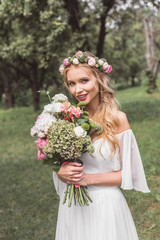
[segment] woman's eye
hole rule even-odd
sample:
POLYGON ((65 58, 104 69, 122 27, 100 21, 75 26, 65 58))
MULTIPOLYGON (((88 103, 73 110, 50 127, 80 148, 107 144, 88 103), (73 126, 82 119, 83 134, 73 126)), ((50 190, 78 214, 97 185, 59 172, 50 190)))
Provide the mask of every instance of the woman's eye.
POLYGON ((68 84, 69 86, 73 86, 75 84, 73 82, 69 82, 68 84))
POLYGON ((84 83, 88 82, 88 79, 83 79, 82 82, 84 83))

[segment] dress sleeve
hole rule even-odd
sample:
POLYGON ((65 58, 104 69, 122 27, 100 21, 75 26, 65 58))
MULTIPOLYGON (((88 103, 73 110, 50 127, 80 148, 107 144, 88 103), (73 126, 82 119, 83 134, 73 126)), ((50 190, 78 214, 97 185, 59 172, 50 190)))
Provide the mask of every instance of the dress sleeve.
POLYGON ((60 196, 64 189, 65 189, 66 185, 66 184, 61 181, 58 177, 56 172, 53 171, 53 180, 55 188, 55 189, 58 195, 60 196))
POLYGON ((134 190, 140 191, 145 193, 150 192, 149 188, 148 188, 145 175, 141 158, 137 143, 134 135, 131 129, 130 129, 118 134, 117 135, 117 136, 119 140, 120 149, 120 153, 119 158, 121 167, 122 175, 122 181, 121 188, 125 190, 136 189, 134 190))

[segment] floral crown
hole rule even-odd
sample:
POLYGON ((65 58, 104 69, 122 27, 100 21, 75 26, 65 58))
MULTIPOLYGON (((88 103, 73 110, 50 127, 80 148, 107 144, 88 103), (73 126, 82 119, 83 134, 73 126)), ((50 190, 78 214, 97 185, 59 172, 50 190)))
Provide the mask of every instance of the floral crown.
POLYGON ((97 57, 89 56, 86 52, 78 51, 76 54, 71 57, 66 58, 63 60, 63 64, 59 67, 59 71, 62 75, 64 73, 64 69, 70 65, 72 64, 77 65, 81 63, 86 63, 91 67, 95 67, 99 69, 101 71, 107 74, 111 72, 112 70, 112 66, 108 64, 106 60, 104 58, 100 58, 100 59, 97 57))

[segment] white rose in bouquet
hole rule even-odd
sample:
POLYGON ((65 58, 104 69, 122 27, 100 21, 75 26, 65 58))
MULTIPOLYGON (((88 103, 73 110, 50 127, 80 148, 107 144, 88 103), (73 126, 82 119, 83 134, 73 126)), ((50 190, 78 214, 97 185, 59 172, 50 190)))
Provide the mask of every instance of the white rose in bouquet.
POLYGON ((63 102, 68 101, 67 95, 66 97, 64 94, 57 94, 53 97, 52 98, 53 102, 57 103, 58 102, 63 102))
POLYGON ((58 113, 62 111, 61 106, 63 106, 63 103, 59 102, 55 102, 57 103, 54 103, 54 112, 58 113))
POLYGON ((48 113, 51 112, 49 113, 53 112, 54 107, 53 104, 48 104, 44 106, 44 110, 43 113, 48 113))
POLYGON ((87 133, 81 126, 78 126, 74 128, 74 131, 77 137, 85 137, 87 133))
POLYGON ((44 106, 43 114, 44 113, 57 113, 62 111, 61 106, 64 105, 60 102, 55 102, 57 103, 53 102, 50 104, 48 104, 44 106))

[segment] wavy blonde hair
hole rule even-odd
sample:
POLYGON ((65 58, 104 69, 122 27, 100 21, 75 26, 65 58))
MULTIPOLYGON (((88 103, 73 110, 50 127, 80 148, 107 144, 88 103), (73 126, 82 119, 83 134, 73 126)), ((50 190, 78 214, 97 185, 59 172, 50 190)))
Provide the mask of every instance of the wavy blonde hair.
MULTIPOLYGON (((99 84, 99 89, 100 103, 98 108, 96 112, 93 117, 93 121, 100 123, 103 127, 103 133, 98 138, 102 137, 103 139, 102 145, 106 138, 108 139, 111 144, 111 156, 113 159, 113 157, 116 152, 117 147, 119 148, 119 152, 120 152, 119 143, 118 139, 116 135, 117 131, 117 128, 119 124, 118 111, 118 107, 119 103, 115 97, 114 98, 114 93, 115 93, 112 87, 111 86, 110 80, 106 74, 102 72, 98 69, 94 67, 90 67, 87 63, 81 63, 77 65, 74 65, 74 67, 83 67, 87 68, 90 73, 94 75, 94 76, 97 80, 99 84)), ((64 69, 64 82, 67 88, 69 89, 67 77, 67 73, 68 71, 72 65, 71 65, 64 69)), ((90 53, 87 52, 89 56, 95 56, 90 53)), ((100 148, 100 154, 101 152, 101 146, 100 148)))

